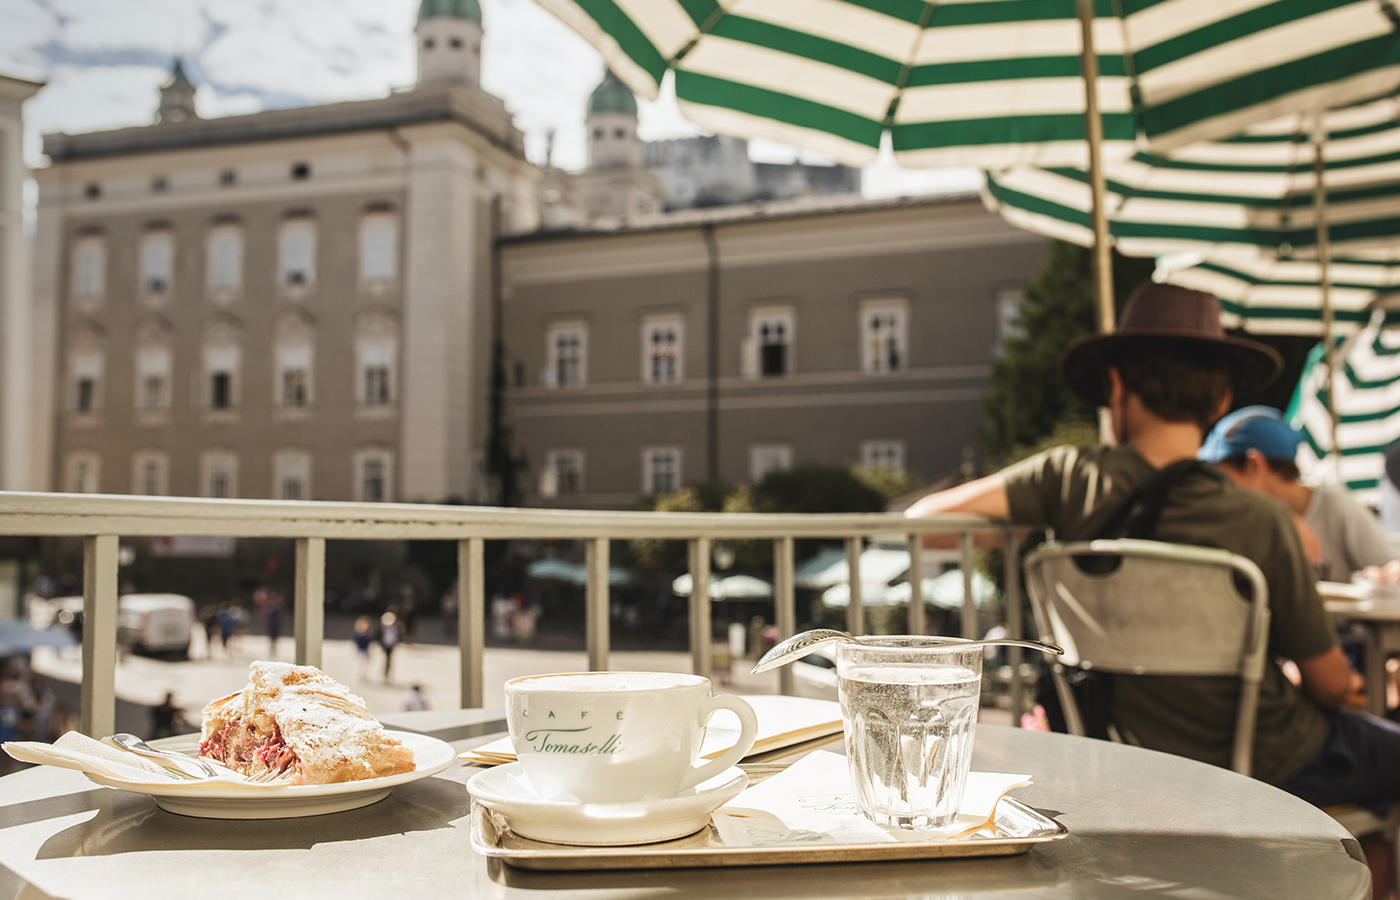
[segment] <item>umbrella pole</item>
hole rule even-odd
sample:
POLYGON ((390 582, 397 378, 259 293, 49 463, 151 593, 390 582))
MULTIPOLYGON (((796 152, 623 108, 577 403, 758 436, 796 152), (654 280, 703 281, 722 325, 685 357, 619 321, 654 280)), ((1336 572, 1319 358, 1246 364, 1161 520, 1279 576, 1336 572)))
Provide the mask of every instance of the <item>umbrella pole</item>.
POLYGON ((1105 200, 1106 186, 1101 157, 1103 130, 1098 106, 1097 83, 1099 71, 1093 33, 1095 14, 1094 0, 1077 0, 1077 11, 1082 33, 1081 67, 1086 93, 1085 118, 1085 134, 1088 147, 1088 172, 1091 191, 1091 215, 1094 238, 1094 265, 1098 330, 1102 333, 1113 332, 1115 323, 1111 253, 1105 200))
POLYGON ((1326 391, 1330 428, 1330 442, 1336 484, 1343 484, 1341 466, 1341 450, 1338 440, 1339 419, 1335 401, 1336 358, 1332 332, 1334 321, 1330 292, 1330 241, 1325 183, 1325 167, 1324 144, 1326 137, 1323 115, 1319 113, 1316 117, 1313 132, 1315 188, 1314 206, 1324 347, 1324 363, 1326 371, 1326 391))
MULTIPOLYGON (((1103 129, 1098 107, 1097 82, 1099 71, 1093 33, 1095 14, 1094 0, 1077 0, 1076 8, 1081 28, 1081 71, 1085 86, 1085 135, 1088 148, 1088 173, 1091 192, 1091 217, 1094 236, 1094 265, 1097 323, 1099 333, 1111 333, 1115 326, 1111 257, 1105 199, 1106 188, 1101 156, 1103 129)), ((1109 411, 1105 406, 1098 409, 1100 438, 1107 446, 1116 443, 1109 411)))

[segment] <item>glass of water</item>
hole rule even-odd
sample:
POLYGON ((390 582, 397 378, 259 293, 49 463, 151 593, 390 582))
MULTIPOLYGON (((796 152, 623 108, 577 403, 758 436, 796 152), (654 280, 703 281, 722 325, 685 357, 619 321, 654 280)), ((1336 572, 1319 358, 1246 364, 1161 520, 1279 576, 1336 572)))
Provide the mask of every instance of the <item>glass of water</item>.
POLYGON ((879 826, 908 830, 937 829, 951 823, 959 808, 969 767, 980 694, 983 647, 960 648, 958 644, 911 636, 865 638, 862 642, 837 645, 837 669, 850 772, 859 809, 879 826))

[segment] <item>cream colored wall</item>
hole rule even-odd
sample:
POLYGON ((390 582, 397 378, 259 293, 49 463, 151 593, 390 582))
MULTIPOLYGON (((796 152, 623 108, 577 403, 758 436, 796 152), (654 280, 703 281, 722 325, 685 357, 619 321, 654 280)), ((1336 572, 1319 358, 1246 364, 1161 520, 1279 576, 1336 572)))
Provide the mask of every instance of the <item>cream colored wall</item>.
POLYGON ((32 331, 30 259, 23 225, 23 183, 27 175, 22 150, 24 101, 38 91, 40 84, 0 76, 0 356, 0 490, 29 490, 31 394, 29 371, 31 365, 32 331))

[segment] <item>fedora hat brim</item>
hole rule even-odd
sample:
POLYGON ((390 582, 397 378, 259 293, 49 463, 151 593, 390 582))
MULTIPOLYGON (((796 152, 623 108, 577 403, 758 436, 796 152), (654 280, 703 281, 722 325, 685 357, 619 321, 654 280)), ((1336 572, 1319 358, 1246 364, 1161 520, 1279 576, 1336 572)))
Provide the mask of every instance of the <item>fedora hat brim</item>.
POLYGON ((1107 405, 1105 374, 1107 369, 1125 348, 1145 344, 1169 348, 1178 347, 1187 352, 1211 351, 1225 356, 1231 371, 1234 395, 1238 397, 1267 386, 1277 379, 1283 368, 1282 358, 1273 348, 1257 342, 1226 336, 1219 338, 1182 334, 1179 329, 1142 329, 1083 337, 1068 346, 1059 359, 1060 378, 1077 397, 1094 406, 1107 405))

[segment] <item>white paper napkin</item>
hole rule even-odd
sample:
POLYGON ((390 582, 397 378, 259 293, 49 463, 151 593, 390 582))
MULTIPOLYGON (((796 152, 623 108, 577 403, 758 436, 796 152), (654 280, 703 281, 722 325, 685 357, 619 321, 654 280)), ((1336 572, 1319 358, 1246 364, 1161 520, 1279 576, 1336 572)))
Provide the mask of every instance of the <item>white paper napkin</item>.
MULTIPOLYGON (((97 740, 77 732, 69 731, 52 744, 40 742, 6 742, 2 747, 10 756, 23 762, 48 765, 91 773, 113 780, 135 784, 174 784, 191 782, 172 774, 155 762, 112 744, 97 740)), ((199 783, 246 783, 246 778, 225 768, 228 775, 204 780, 199 783)))
POLYGON ((815 751, 770 779, 751 787, 711 815, 714 823, 727 847, 763 847, 792 845, 913 842, 967 838, 994 826, 996 804, 1009 790, 1031 784, 1030 776, 998 773, 969 773, 961 806, 955 820, 943 829, 914 831, 885 830, 866 818, 857 810, 846 757, 825 751, 815 751))

